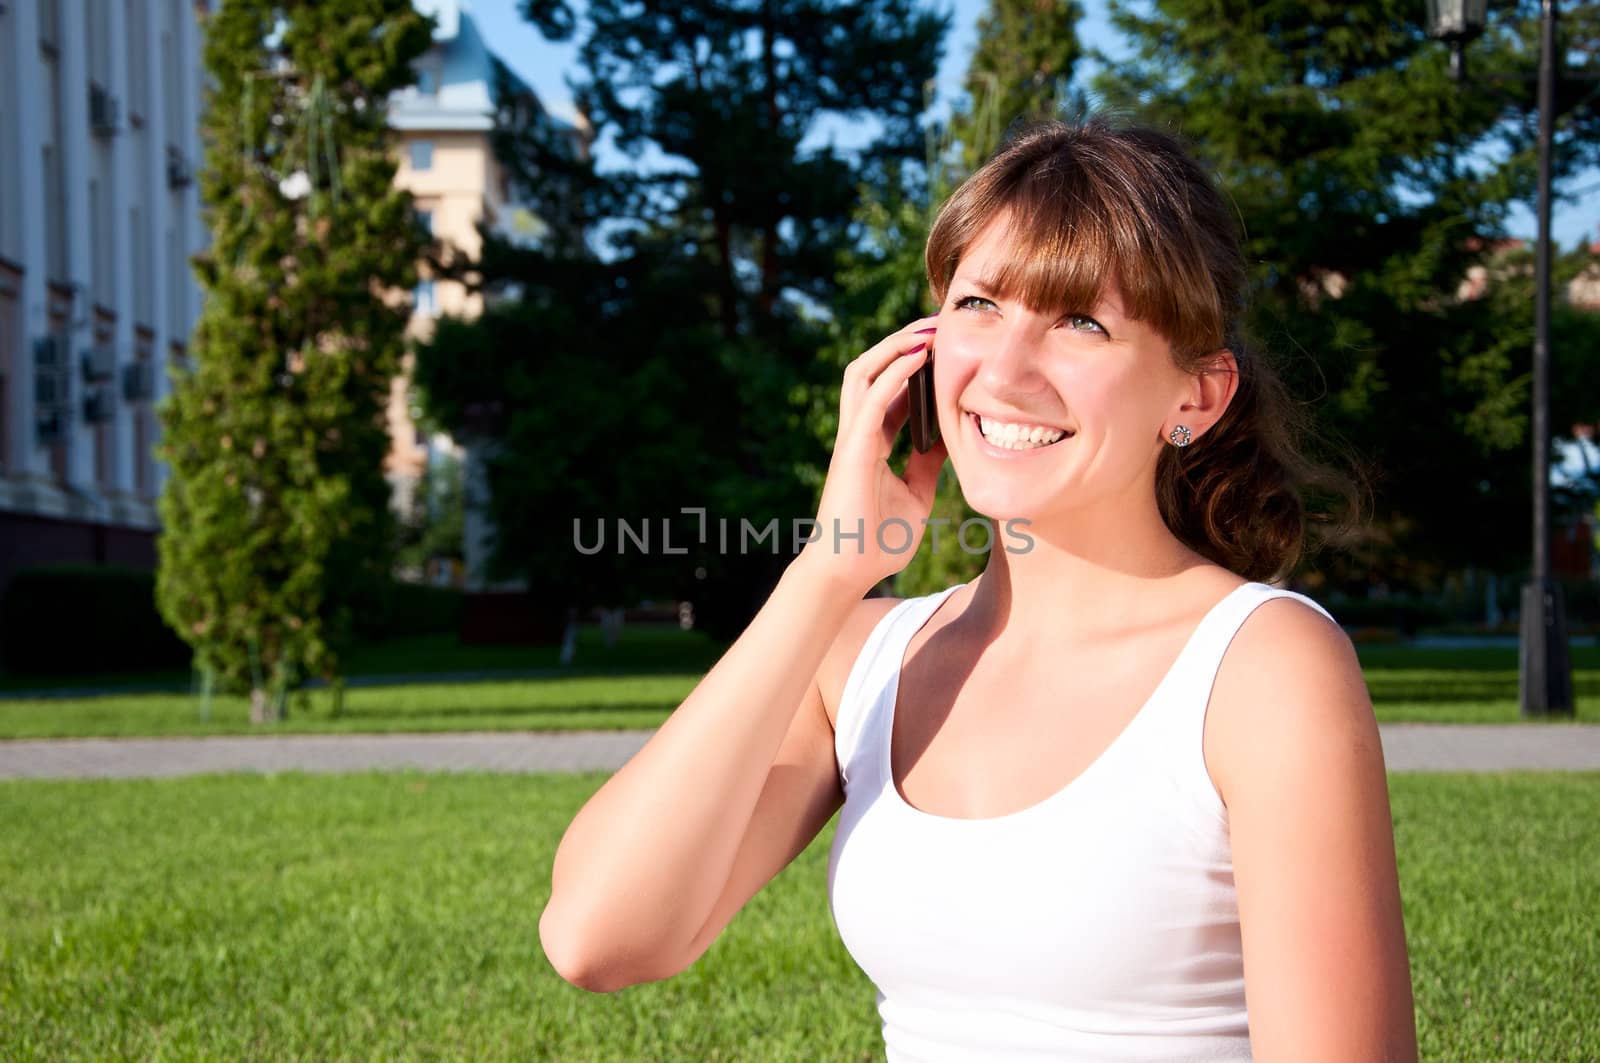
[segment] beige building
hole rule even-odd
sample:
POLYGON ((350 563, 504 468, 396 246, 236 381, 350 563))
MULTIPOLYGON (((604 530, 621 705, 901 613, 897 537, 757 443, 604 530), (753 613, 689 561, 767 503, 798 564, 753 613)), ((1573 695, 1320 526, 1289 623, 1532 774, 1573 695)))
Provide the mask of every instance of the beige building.
MULTIPOLYGON (((493 153, 490 140, 499 104, 496 94, 497 59, 481 37, 468 5, 460 0, 415 0, 416 8, 437 18, 433 47, 416 62, 417 82, 390 99, 390 124, 402 134, 397 183, 411 192, 417 209, 438 241, 471 260, 482 252, 477 225, 481 221, 501 235, 520 241, 538 241, 543 223, 513 200, 512 190, 493 153)), ((486 500, 481 467, 471 454, 444 434, 425 439, 416 427, 417 409, 408 383, 412 358, 406 355, 406 374, 394 382, 389 403, 391 446, 383 467, 393 489, 394 509, 406 515, 418 504, 414 490, 430 461, 447 458, 466 461, 468 502, 465 570, 454 580, 474 589, 483 588, 487 528, 475 509, 486 500)), ((470 295, 460 283, 423 278, 414 293, 414 312, 407 335, 427 337, 440 313, 473 317, 483 310, 481 297, 470 295)), ((586 157, 593 132, 579 116, 568 121, 547 114, 540 116, 569 138, 575 152, 586 157)), ((533 98, 532 90, 511 75, 514 90, 533 98)))

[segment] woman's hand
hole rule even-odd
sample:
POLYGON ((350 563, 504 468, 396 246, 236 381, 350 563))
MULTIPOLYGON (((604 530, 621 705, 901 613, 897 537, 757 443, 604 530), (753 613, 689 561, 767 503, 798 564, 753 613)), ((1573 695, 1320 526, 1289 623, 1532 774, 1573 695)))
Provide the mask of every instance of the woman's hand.
POLYGON ((887 464, 893 443, 909 414, 908 380, 931 357, 937 315, 913 322, 861 354, 847 366, 842 380, 838 429, 817 516, 818 538, 807 545, 801 554, 816 570, 863 593, 905 566, 918 549, 933 502, 938 474, 948 454, 943 439, 926 453, 912 451, 903 479, 887 464))

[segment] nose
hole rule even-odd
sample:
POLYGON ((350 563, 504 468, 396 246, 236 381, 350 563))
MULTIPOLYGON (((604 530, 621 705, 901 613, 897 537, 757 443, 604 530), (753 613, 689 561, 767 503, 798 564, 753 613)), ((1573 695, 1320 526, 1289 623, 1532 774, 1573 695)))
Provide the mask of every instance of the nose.
POLYGON ((1041 385, 1038 369, 1038 356, 1042 343, 1041 330, 1019 320, 992 331, 989 345, 983 350, 978 375, 980 384, 986 394, 1003 401, 1014 396, 1019 398, 1038 391, 1041 385))

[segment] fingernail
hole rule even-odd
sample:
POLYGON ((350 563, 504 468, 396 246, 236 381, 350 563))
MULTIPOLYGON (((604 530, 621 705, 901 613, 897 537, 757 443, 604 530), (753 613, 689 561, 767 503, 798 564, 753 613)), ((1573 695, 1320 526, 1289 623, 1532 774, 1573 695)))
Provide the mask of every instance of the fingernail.
POLYGON ((907 355, 916 353, 922 350, 927 346, 924 342, 904 352, 907 355))
POLYGON ((932 333, 936 332, 936 328, 931 327, 924 329, 915 331, 914 334, 923 334, 932 333))

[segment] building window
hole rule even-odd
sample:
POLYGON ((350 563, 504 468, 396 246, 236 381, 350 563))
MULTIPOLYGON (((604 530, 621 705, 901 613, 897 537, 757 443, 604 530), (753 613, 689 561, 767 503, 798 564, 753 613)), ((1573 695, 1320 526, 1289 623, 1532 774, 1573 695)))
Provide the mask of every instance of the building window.
POLYGON ((418 171, 426 171, 432 168, 434 142, 430 140, 412 140, 410 144, 410 161, 411 169, 418 171))
POLYGON ((438 92, 438 81, 435 69, 430 65, 423 65, 418 69, 416 87, 420 95, 433 96, 438 92))
POLYGON ((432 316, 437 314, 437 305, 433 280, 424 280, 419 283, 414 290, 414 305, 416 314, 432 316))
POLYGON ((419 224, 425 233, 430 236, 434 235, 433 214, 433 210, 417 210, 416 213, 419 224))

